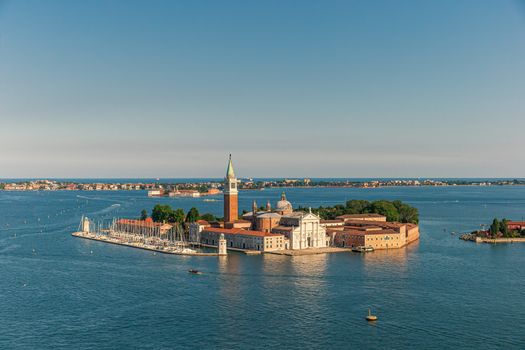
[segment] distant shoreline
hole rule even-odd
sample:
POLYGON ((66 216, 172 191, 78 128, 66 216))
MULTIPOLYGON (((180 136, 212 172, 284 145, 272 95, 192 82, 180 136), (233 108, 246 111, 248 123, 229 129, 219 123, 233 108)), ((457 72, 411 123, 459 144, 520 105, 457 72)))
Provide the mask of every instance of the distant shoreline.
MULTIPOLYGON (((0 192, 28 192, 51 191, 109 191, 113 192, 122 191, 128 192, 133 191, 144 191, 153 190, 157 188, 150 185, 138 184, 134 184, 130 187, 122 186, 122 184, 103 184, 97 188, 97 183, 84 183, 80 184, 74 183, 69 184, 65 187, 57 186, 43 187, 34 187, 21 184, 11 185, 14 183, 0 183, 0 192)), ((413 185, 406 184, 398 185, 388 185, 386 184, 374 186, 338 185, 295 186, 269 186, 261 188, 239 188, 240 191, 260 191, 274 189, 291 189, 295 188, 302 189, 317 189, 321 188, 328 189, 339 189, 343 188, 362 189, 406 188, 427 188, 431 187, 438 188, 463 187, 504 187, 525 186, 525 183, 518 183, 514 184, 510 183, 500 184, 501 183, 481 184, 445 184, 433 185, 429 184, 413 185)), ((181 186, 181 184, 170 184, 174 186, 181 186)))

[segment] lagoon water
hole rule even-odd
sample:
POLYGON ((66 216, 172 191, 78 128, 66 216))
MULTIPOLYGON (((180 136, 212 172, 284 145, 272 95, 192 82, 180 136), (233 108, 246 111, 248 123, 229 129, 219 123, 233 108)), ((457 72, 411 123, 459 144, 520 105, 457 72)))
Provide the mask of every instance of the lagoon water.
MULTIPOLYGON (((295 257, 266 255, 250 256, 234 253, 225 258, 171 256, 74 238, 69 234, 77 229, 82 213, 94 218, 136 217, 143 208, 151 209, 158 201, 187 209, 193 206, 220 215, 223 201, 205 202, 201 199, 151 199, 142 192, 0 192, 0 349, 131 349, 272 348, 295 349, 325 348, 386 349, 521 349, 525 348, 525 244, 493 245, 462 242, 454 232, 472 231, 496 216, 520 220, 525 216, 525 187, 457 187, 441 188, 323 189, 286 189, 288 198, 294 205, 313 206, 337 204, 349 199, 401 199, 420 209, 421 241, 404 249, 363 254, 345 253, 295 257), (377 324, 368 324, 364 319, 369 306, 379 317, 377 324), (206 272, 201 276, 188 275, 189 267, 206 272)), ((263 206, 269 198, 274 204, 281 190, 240 192, 240 209, 249 209, 254 198, 263 206)))

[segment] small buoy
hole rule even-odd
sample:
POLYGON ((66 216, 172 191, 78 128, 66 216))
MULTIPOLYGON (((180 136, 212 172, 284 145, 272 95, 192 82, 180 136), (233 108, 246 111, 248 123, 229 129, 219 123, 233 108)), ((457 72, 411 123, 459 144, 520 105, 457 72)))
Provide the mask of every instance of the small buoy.
POLYGON ((25 283, 24 282, 23 287, 26 287, 28 285, 25 283))
POLYGON ((91 249, 90 253, 93 254, 93 251, 91 249))
POLYGON ((36 250, 34 249, 32 249, 33 254, 37 253, 36 252, 36 250))
POLYGON ((371 311, 369 307, 368 312, 368 316, 366 316, 366 320, 370 322, 373 321, 377 321, 377 316, 371 314, 371 311))

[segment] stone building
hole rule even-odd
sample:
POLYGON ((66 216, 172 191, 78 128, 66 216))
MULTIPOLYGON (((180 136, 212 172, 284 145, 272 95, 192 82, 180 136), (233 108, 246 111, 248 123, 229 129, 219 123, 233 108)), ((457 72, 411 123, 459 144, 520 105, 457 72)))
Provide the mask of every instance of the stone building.
POLYGON ((287 200, 284 191, 274 209, 267 204, 265 211, 257 211, 257 206, 255 202, 252 211, 243 215, 243 219, 247 221, 251 221, 253 230, 283 234, 288 240, 288 244, 285 249, 292 249, 323 248, 330 245, 330 238, 326 236, 326 230, 319 217, 311 212, 307 213, 300 211, 295 212, 291 203, 287 200))
POLYGON ((219 244, 219 240, 222 234, 226 242, 227 248, 232 248, 236 249, 262 251, 263 252, 281 250, 285 249, 284 235, 265 232, 248 230, 235 228, 221 228, 209 227, 203 229, 200 234, 200 241, 202 244, 216 246, 219 244))
POLYGON ((273 233, 280 233, 286 236, 289 240, 289 249, 323 248, 330 245, 330 239, 327 237, 325 228, 320 225, 320 218, 316 215, 311 213, 297 212, 293 212, 282 216, 278 226, 274 227, 272 230, 273 233))
POLYGON ((419 239, 419 229, 418 225, 406 223, 391 222, 362 220, 351 220, 345 222, 344 226, 338 227, 332 227, 328 229, 328 233, 332 238, 335 246, 344 247, 353 247, 364 246, 371 247, 375 249, 384 249, 401 248, 419 239))

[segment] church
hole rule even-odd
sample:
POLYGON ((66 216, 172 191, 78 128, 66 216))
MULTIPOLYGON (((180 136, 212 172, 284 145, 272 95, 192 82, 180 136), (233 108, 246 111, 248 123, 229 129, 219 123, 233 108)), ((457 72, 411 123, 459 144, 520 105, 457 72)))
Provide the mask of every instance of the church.
POLYGON ((312 248, 323 248, 330 245, 330 239, 327 235, 326 229, 318 216, 310 212, 294 211, 291 203, 287 200, 284 191, 273 209, 269 200, 264 210, 259 210, 254 200, 252 207, 252 211, 245 214, 239 220, 238 193, 238 178, 236 178, 230 154, 224 182, 224 221, 211 223, 201 220, 190 224, 190 241, 196 242, 206 245, 217 245, 219 236, 223 234, 226 240, 228 249, 267 251, 288 250, 296 250, 312 248))

